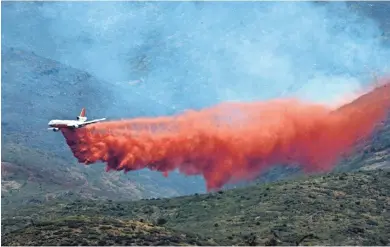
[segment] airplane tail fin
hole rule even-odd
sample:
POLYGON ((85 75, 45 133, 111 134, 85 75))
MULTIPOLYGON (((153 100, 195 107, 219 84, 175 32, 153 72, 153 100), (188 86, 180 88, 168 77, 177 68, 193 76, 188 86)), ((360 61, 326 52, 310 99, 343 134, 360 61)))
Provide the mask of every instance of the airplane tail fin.
POLYGON ((80 117, 85 117, 86 113, 85 107, 84 109, 83 107, 80 113, 80 117))
POLYGON ((88 120, 87 119, 86 114, 86 110, 87 109, 83 108, 82 109, 79 116, 78 115, 77 120, 84 121, 88 120))

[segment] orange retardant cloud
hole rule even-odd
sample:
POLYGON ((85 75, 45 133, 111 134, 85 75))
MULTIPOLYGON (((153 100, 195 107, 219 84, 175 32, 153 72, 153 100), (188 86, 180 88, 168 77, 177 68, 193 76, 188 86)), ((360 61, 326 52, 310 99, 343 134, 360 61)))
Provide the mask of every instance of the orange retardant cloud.
POLYGON ((121 170, 128 171, 146 168, 163 172, 165 174, 176 169, 187 175, 203 175, 206 181, 208 190, 218 189, 227 183, 253 179, 266 169, 276 165, 300 164, 304 171, 330 171, 342 153, 349 152, 357 141, 368 137, 378 123, 386 119, 390 108, 390 81, 351 102, 334 110, 318 104, 311 104, 292 99, 273 100, 265 102, 241 103, 225 103, 199 111, 190 111, 176 116, 112 121, 99 123, 75 130, 62 129, 62 132, 75 157, 82 163, 91 164, 99 161, 107 163, 107 170, 121 170))

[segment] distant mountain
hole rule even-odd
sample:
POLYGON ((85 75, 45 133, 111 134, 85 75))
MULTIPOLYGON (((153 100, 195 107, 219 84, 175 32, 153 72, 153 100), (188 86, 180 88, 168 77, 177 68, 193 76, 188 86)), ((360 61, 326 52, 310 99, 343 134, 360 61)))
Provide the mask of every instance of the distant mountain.
POLYGON ((54 133, 47 130, 48 121, 55 118, 74 119, 79 113, 82 107, 86 107, 88 117, 116 117, 108 109, 114 107, 121 107, 126 108, 126 102, 120 102, 115 96, 114 92, 107 89, 107 82, 102 81, 83 71, 71 68, 55 61, 38 56, 33 53, 9 47, 2 47, 2 171, 3 198, 2 203, 19 203, 27 201, 36 202, 44 201, 54 197, 70 198, 76 194, 86 198, 133 199, 156 197, 168 197, 204 191, 204 183, 201 178, 186 178, 173 173, 168 179, 156 172, 144 171, 138 171, 126 174, 118 172, 105 172, 103 165, 94 164, 88 167, 77 163, 63 137, 60 133, 54 133))
POLYGON ((44 149, 65 157, 69 157, 70 151, 67 147, 62 136, 51 133, 47 131, 47 127, 48 120, 55 118, 75 119, 82 107, 86 107, 88 116, 93 118, 99 114, 104 115, 105 104, 115 104, 115 96, 109 91, 103 90, 103 82, 98 80, 87 73, 76 69, 70 68, 62 64, 52 60, 40 57, 31 52, 21 50, 2 46, 2 125, 3 141, 13 141, 23 145, 40 149, 44 149))
POLYGON ((186 232, 199 235, 199 239, 207 239, 202 245, 216 244, 221 245, 286 245, 347 245, 351 246, 370 245, 390 245, 388 199, 390 195, 390 171, 375 170, 334 174, 253 186, 214 193, 165 199, 115 202, 102 201, 77 200, 69 203, 59 200, 52 201, 43 205, 23 207, 2 214, 2 240, 3 244, 36 245, 52 244, 53 242, 70 244, 68 235, 57 231, 62 228, 68 232, 77 229, 73 235, 82 243, 108 239, 106 231, 100 230, 103 234, 96 235, 96 227, 90 230, 89 225, 97 226, 103 217, 107 222, 120 221, 116 224, 106 223, 111 229, 111 240, 116 238, 142 244, 136 233, 129 235, 121 222, 135 221, 162 226, 172 232, 186 232), (68 222, 66 217, 77 217, 77 222, 68 222), (91 230, 92 234, 84 234, 91 230))

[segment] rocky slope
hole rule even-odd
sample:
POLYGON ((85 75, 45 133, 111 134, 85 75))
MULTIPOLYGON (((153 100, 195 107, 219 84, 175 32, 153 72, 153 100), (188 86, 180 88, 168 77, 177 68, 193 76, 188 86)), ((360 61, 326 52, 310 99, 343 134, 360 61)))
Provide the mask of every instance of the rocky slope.
POLYGON ((16 145, 8 144, 2 147, 3 156, 2 159, 9 162, 2 162, 2 206, 6 207, 8 206, 13 207, 20 204, 42 203, 57 198, 64 198, 71 199, 76 197, 88 198, 113 199, 118 198, 139 199, 145 196, 153 196, 140 184, 132 182, 128 180, 122 180, 113 174, 103 173, 93 170, 83 171, 82 167, 71 165, 67 162, 49 153, 16 145))
POLYGON ((369 170, 381 168, 384 169, 390 169, 390 116, 388 120, 381 125, 377 129, 369 139, 361 142, 357 144, 354 152, 350 155, 346 156, 340 161, 339 165, 335 168, 335 172, 344 171, 369 170))

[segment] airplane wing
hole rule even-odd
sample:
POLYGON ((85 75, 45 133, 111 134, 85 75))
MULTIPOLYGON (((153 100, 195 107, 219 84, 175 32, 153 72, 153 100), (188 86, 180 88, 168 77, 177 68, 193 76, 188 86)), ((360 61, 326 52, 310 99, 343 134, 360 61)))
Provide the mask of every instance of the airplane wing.
POLYGON ((105 118, 101 118, 103 119, 97 119, 93 120, 80 123, 71 123, 67 124, 68 127, 75 128, 80 128, 80 127, 95 123, 105 120, 107 119, 105 118))
POLYGON ((81 126, 83 126, 94 123, 106 120, 106 118, 101 118, 103 119, 98 119, 87 121, 81 124, 81 126))

